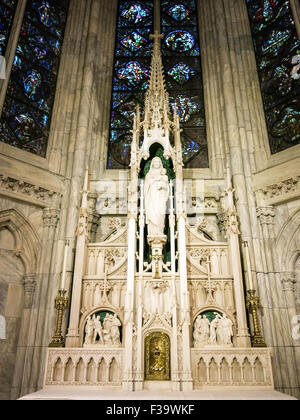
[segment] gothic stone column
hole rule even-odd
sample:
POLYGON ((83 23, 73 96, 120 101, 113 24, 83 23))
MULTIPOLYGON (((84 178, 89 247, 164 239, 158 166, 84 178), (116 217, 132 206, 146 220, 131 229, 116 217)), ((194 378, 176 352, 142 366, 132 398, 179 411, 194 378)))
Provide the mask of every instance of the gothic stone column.
MULTIPOLYGON (((54 256, 53 252, 59 217, 59 209, 47 208, 43 210, 43 220, 44 224, 42 238, 42 247, 37 277, 37 287, 32 306, 30 325, 28 335, 28 347, 25 360, 25 367, 27 374, 23 381, 21 393, 26 394, 31 393, 42 387, 46 352, 51 338, 51 325, 49 325, 49 319, 51 319, 51 312, 54 312, 54 306, 51 300, 53 284, 53 278, 51 269, 54 256)), ((27 293, 29 293, 30 282, 27 285, 27 293)), ((30 301, 29 296, 27 296, 28 302, 30 301)))
POLYGON ((37 284, 36 278, 36 274, 31 275, 25 275, 24 280, 24 306, 22 315, 21 324, 16 356, 14 376, 12 385, 11 396, 11 400, 16 400, 21 394, 21 390, 25 379, 24 376, 25 372, 24 365, 28 343, 28 333, 30 326, 31 312, 35 293, 37 284))
POLYGON ((291 330, 293 327, 293 319, 299 315, 298 313, 297 315, 295 296, 295 288, 296 278, 295 273, 291 272, 283 272, 285 273, 281 273, 281 276, 282 286, 285 296, 286 304, 287 310, 288 308, 289 317, 291 324, 291 330))
POLYGON ((291 298, 291 290, 284 291, 284 289, 290 289, 290 280, 285 275, 284 279, 278 270, 278 258, 276 250, 276 240, 274 228, 276 214, 274 208, 270 206, 268 207, 261 207, 257 209, 257 215, 260 223, 262 240, 266 266, 265 267, 265 273, 260 273, 261 278, 259 282, 262 308, 262 312, 264 316, 263 329, 267 342, 272 343, 274 347, 275 371, 275 382, 277 387, 283 391, 288 392, 298 386, 297 371, 296 361, 293 346, 291 330, 291 323, 289 319, 291 310, 290 305, 292 305, 291 298))

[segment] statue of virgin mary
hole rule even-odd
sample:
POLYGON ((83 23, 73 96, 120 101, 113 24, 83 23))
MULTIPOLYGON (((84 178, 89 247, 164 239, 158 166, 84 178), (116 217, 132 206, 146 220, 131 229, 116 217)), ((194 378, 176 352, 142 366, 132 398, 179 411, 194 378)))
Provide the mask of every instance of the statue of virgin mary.
POLYGON ((169 187, 168 178, 166 174, 166 171, 163 167, 161 159, 159 157, 155 157, 152 161, 150 169, 145 179, 145 199, 146 219, 146 223, 148 227, 148 236, 164 236, 165 220, 167 207, 167 203, 169 195, 169 187))

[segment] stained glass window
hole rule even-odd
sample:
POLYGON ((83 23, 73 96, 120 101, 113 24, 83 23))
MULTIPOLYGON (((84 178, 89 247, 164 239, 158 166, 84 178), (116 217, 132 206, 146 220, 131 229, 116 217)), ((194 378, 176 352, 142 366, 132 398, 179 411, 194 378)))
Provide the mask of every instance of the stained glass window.
POLYGON ((45 157, 46 153, 52 110, 54 99, 60 59, 68 8, 69 0, 54 0, 50 1, 40 0, 28 0, 9 82, 4 106, 0 123, 0 140, 9 144, 40 156, 45 157))
POLYGON ((201 168, 208 167, 208 155, 206 131, 204 101, 202 73, 199 40, 199 36, 197 14, 197 8, 195 0, 174 0, 170 1, 162 0, 161 5, 162 29, 164 36, 164 40, 162 45, 163 59, 166 76, 167 85, 167 89, 170 94, 171 107, 177 106, 183 131, 182 136, 183 157, 186 168, 201 168))
MULTIPOLYGON (((162 30, 165 36, 162 46, 168 91, 170 95, 171 106, 177 105, 183 130, 182 138, 184 162, 186 168, 203 167, 208 167, 208 156, 205 123, 205 119, 199 39, 196 4, 195 0, 169 1, 161 0, 162 30)), ((148 87, 150 72, 152 46, 149 36, 153 29, 153 1, 135 1, 119 0, 119 7, 113 89, 113 99, 108 159, 108 168, 114 169, 127 168, 130 162, 130 152, 132 121, 136 103, 143 108, 144 94, 148 87)))
POLYGON ((290 4, 288 0, 247 0, 249 14, 255 50, 268 131, 271 151, 272 154, 276 153, 300 143, 300 42, 297 35, 290 4))
POLYGON ((137 103, 143 108, 145 93, 148 87, 148 83, 150 75, 152 44, 149 37, 153 30, 153 10, 154 4, 153 0, 147 1, 120 0, 119 5, 114 68, 113 94, 110 135, 108 157, 108 168, 113 169, 128 168, 130 161, 130 149, 132 137, 131 132, 133 125, 133 116, 137 103))
POLYGON ((5 56, 8 41, 16 9, 17 4, 17 0, 1 0, 0 3, 0 55, 5 56))

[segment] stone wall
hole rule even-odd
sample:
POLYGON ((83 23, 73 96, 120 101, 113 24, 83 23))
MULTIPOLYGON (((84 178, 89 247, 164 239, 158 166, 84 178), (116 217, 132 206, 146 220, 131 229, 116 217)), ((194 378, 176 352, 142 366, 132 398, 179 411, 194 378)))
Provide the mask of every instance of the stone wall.
POLYGON ((22 263, 15 254, 15 240, 11 232, 6 227, 0 231, 0 314, 5 317, 6 329, 6 340, 0 340, 0 387, 1 391, 0 396, 1 399, 9 399, 12 385, 18 338, 20 329, 22 312, 24 299, 23 286, 24 267, 22 263))

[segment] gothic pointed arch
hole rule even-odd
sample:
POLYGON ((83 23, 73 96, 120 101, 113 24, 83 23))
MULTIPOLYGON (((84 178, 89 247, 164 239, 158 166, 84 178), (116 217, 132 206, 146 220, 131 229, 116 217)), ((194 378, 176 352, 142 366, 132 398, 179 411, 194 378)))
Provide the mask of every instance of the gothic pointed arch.
POLYGON ((283 272, 293 272, 294 270, 296 261, 300 254, 299 250, 300 248, 300 208, 293 213, 293 214, 286 222, 283 227, 282 227, 277 239, 276 246, 278 252, 279 262, 279 270, 283 272))
POLYGON ((36 273, 37 271, 38 262, 41 244, 40 245, 40 240, 35 230, 30 223, 21 213, 14 209, 11 209, 0 212, 0 229, 7 228, 11 233, 15 239, 14 253, 22 262, 25 269, 25 275, 31 275, 36 273))

